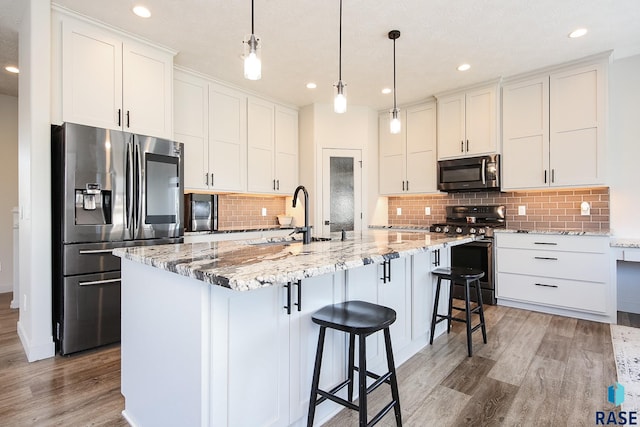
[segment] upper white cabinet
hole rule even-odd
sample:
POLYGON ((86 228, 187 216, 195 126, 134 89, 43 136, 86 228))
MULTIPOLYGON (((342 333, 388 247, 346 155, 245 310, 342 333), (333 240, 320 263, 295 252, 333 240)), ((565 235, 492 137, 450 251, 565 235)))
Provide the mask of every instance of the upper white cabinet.
MULTIPOLYGON (((54 63, 59 64, 61 87, 54 89, 53 115, 64 122, 71 122, 104 128, 121 130, 147 135, 168 138, 172 138, 172 107, 173 53, 130 38, 101 26, 65 15, 59 14, 56 21, 61 26, 53 30, 61 32, 60 37, 54 37, 54 44, 60 42, 62 47, 54 46, 54 50, 61 58, 54 58, 54 63)), ((59 77, 54 70, 54 79, 59 77)))
POLYGON ((437 132, 438 159, 442 159, 471 156, 494 153, 498 152, 498 130, 499 106, 497 94, 498 90, 498 83, 462 91, 438 96, 437 132))
POLYGON ((174 139, 185 144, 185 190, 234 191, 246 191, 246 95, 238 91, 210 82, 203 78, 176 69, 174 83, 175 108, 174 139))
POLYGON ((284 194, 291 194, 297 185, 298 177, 298 114, 296 110, 286 108, 262 99, 250 97, 248 101, 247 112, 248 128, 247 177, 248 192, 284 194))
POLYGON ((380 115, 379 124, 379 151, 380 155, 379 166, 380 175, 379 180, 380 194, 386 195, 436 192, 436 168, 437 164, 436 153, 436 106, 435 101, 401 110, 401 118, 402 126, 400 134, 391 134, 389 130, 389 116, 386 112, 380 115))
POLYGON ((595 63, 577 66, 508 83, 503 86, 503 189, 515 189, 605 184, 605 157, 606 61, 600 61, 595 63))

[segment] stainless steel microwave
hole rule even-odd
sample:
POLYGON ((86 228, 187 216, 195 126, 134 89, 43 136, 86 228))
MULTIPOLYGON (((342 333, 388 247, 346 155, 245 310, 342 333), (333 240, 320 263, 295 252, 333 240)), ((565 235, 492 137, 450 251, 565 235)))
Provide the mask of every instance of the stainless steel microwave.
POLYGON ((438 190, 446 192, 492 191, 500 191, 500 154, 465 158, 438 161, 438 190))

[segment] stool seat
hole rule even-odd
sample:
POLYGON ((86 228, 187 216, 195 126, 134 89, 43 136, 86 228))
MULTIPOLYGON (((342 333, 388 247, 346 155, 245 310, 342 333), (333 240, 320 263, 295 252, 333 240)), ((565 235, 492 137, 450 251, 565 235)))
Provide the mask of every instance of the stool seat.
POLYGON ((477 280, 485 276, 485 272, 481 270, 472 268, 464 267, 454 267, 444 268, 443 267, 432 270, 432 274, 446 278, 450 277, 455 280, 459 279, 464 280, 477 280))
POLYGON ((362 301, 355 300, 331 305, 322 308, 312 315, 313 322, 319 325, 349 333, 362 334, 368 335, 390 326, 396 319, 396 312, 390 308, 362 301))

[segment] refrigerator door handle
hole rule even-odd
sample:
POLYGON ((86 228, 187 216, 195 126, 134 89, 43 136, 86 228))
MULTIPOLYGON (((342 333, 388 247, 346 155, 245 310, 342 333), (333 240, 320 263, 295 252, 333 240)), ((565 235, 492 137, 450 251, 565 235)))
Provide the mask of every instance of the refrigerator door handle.
POLYGON ((133 152, 132 145, 128 141, 127 146, 127 156, 126 160, 127 164, 126 189, 126 229, 131 230, 133 218, 134 184, 134 175, 133 152))
POLYGON ((142 165, 142 158, 140 145, 136 143, 137 180, 137 185, 136 198, 137 202, 136 209, 136 218, 134 228, 134 238, 138 238, 138 231, 140 227, 142 220, 142 196, 143 192, 142 165))
POLYGON ((105 284, 117 283, 122 282, 120 278, 116 279, 110 279, 91 281, 82 281, 78 282, 79 286, 87 286, 105 284))

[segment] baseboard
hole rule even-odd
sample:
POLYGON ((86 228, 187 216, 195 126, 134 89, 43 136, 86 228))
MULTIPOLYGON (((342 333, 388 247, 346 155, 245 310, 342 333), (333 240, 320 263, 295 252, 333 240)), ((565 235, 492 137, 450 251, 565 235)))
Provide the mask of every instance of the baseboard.
POLYGON ((4 293, 13 292, 13 284, 11 283, 3 283, 1 284, 0 285, 0 293, 4 293))
POLYGON ((49 340, 39 343, 31 343, 28 338, 24 330, 20 321, 17 322, 17 332, 26 355, 29 362, 50 358, 55 355, 55 345, 52 336, 50 342, 49 340))
POLYGON ((623 300, 619 300, 617 310, 621 312, 640 314, 640 302, 636 301, 623 300))

